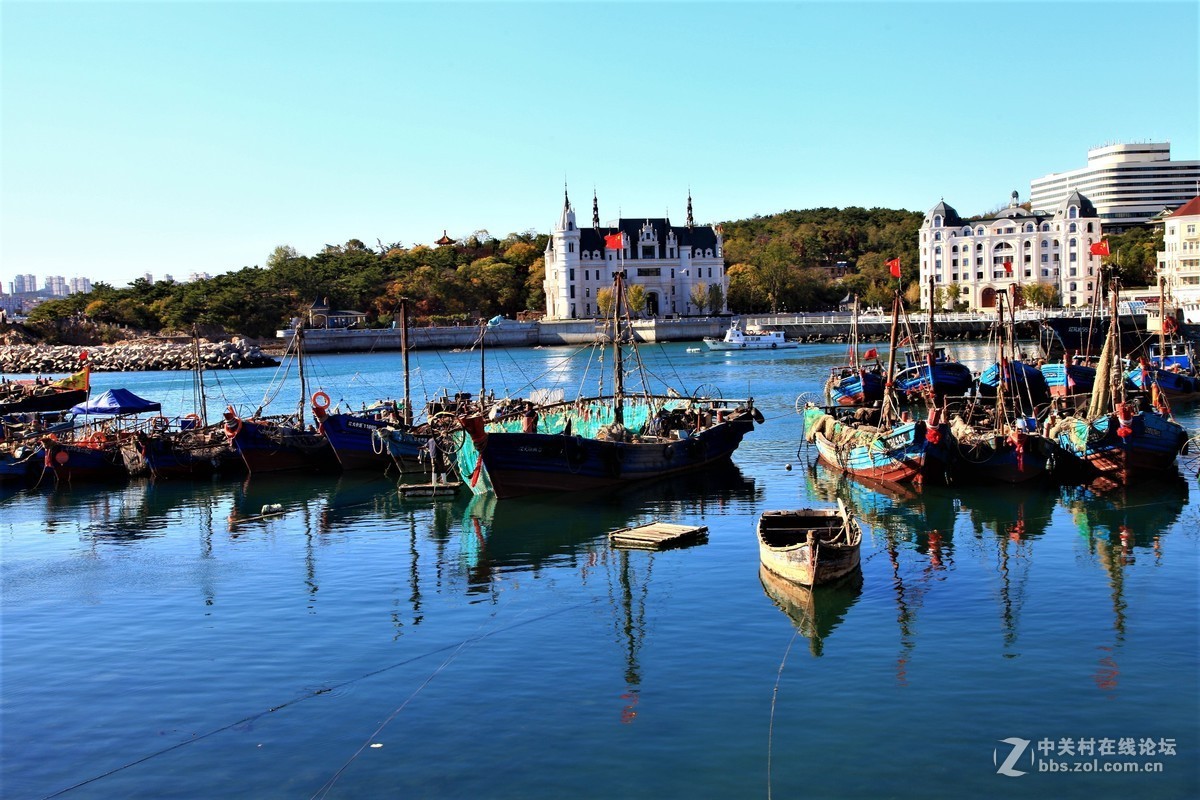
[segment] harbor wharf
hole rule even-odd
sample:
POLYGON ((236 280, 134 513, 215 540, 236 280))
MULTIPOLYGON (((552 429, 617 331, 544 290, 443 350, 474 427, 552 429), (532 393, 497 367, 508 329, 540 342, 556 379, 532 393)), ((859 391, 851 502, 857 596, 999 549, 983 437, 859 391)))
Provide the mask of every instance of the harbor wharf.
MULTIPOLYGON (((705 337, 721 337, 734 317, 744 324, 784 331, 786 338, 811 343, 849 341, 853 316, 849 313, 828 312, 769 315, 744 315, 635 320, 632 327, 635 338, 642 343, 701 340, 705 337)), ((605 326, 603 320, 583 320, 519 322, 509 321, 487 327, 484 342, 487 347, 524 347, 590 344, 604 339, 605 326)), ((401 349, 400 331, 393 329, 321 329, 304 330, 304 349, 311 353, 363 352, 401 349)), ((481 327, 476 326, 453 327, 409 327, 408 346, 410 350, 469 348, 479 341, 481 327)), ((996 323, 996 314, 962 312, 935 315, 937 337, 942 340, 985 339, 996 323)), ((890 331, 890 318, 876 314, 861 314, 858 319, 858 336, 861 341, 887 341, 890 331)), ((1036 339, 1037 318, 1018 319, 1019 334, 1036 339)), ((927 318, 913 318, 909 321, 913 332, 923 333, 927 318)), ((289 343, 294 331, 280 330, 278 335, 282 344, 289 343)))

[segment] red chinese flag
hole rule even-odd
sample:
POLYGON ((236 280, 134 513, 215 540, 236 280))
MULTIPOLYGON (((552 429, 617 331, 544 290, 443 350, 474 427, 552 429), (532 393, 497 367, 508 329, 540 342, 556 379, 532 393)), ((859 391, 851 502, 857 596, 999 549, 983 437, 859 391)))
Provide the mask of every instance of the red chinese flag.
POLYGON ((1011 261, 1005 261, 1003 264, 1004 268, 1007 273, 1011 274, 1013 269, 1013 265, 1011 261))
POLYGON ((1106 256, 1110 255, 1109 242, 1103 239, 1101 241, 1091 244, 1090 249, 1090 254, 1095 255, 1106 256))
POLYGON ((622 249, 623 241, 621 232, 604 236, 606 249, 622 249))
POLYGON ((863 358, 866 359, 878 358, 878 352, 876 348, 871 348, 864 353, 863 358))
POLYGON ((900 260, 899 257, 886 261, 886 264, 889 268, 892 277, 899 279, 901 274, 900 260))

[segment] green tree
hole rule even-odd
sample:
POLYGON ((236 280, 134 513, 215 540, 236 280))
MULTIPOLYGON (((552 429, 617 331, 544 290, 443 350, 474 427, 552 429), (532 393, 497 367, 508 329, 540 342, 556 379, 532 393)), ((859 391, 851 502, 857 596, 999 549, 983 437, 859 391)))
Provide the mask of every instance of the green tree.
POLYGON ((707 296, 707 305, 711 312, 715 314, 720 313, 724 307, 725 298, 721 283, 713 283, 708 286, 707 296))
POLYGON ((693 285, 689 295, 689 301, 694 309, 694 313, 703 315, 705 310, 708 306, 709 300, 709 287, 704 284, 698 283, 693 285))
POLYGON ((629 284, 626 288, 626 298, 628 311, 634 318, 639 317, 647 312, 647 300, 645 288, 639 284, 629 284))

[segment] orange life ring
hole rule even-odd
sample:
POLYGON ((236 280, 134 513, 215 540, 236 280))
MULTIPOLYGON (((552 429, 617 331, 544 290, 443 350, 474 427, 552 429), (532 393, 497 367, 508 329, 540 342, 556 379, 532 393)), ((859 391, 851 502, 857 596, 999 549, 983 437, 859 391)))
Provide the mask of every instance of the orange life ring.
POLYGON ((316 409, 323 410, 328 408, 330 404, 330 398, 328 394, 323 391, 316 391, 311 397, 312 406, 316 409))
POLYGON ((200 421, 199 414, 191 413, 184 416, 183 419, 192 420, 196 422, 200 421))
POLYGON ((59 465, 66 465, 70 459, 69 453, 64 450, 59 450, 54 453, 54 460, 59 465))

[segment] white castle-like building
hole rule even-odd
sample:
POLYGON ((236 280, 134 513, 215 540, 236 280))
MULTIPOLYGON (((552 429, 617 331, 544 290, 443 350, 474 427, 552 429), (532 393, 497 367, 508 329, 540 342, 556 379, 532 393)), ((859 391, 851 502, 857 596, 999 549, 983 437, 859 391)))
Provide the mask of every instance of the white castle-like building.
POLYGON ((1025 286, 1040 283, 1057 287, 1063 307, 1088 307, 1100 287, 1101 256, 1091 255, 1091 244, 1101 241, 1101 221, 1092 202, 1075 190, 1051 211, 1026 210, 1019 203, 1015 190, 1008 208, 989 218, 966 221, 942 200, 925 215, 920 231, 920 275, 922 307, 930 308, 931 288, 945 291, 952 283, 958 286, 957 298, 943 298, 943 304, 949 306, 951 301, 966 303, 970 309, 995 308, 997 293, 1004 290, 1011 299, 1021 295, 1025 286))
MULTIPOLYGON (((722 298, 728 298, 728 282, 724 267, 722 236, 719 228, 694 224, 690 192, 687 201, 687 218, 685 226, 672 226, 668 218, 620 219, 606 226, 600 226, 597 197, 593 194, 592 227, 582 229, 577 225, 575 211, 564 189, 564 204, 545 251, 546 320, 588 319, 599 316, 597 294, 601 289, 612 288, 615 270, 626 269, 627 282, 645 288, 646 312, 651 318, 698 313, 690 299, 694 286, 719 284, 722 298), (606 249, 605 236, 621 234, 621 249, 606 249)), ((705 310, 714 313, 727 311, 723 308, 705 310)))
POLYGON ((1190 324, 1200 323, 1200 195, 1193 198, 1164 219, 1164 250, 1157 253, 1158 271, 1176 306, 1182 310, 1184 322, 1190 324))

